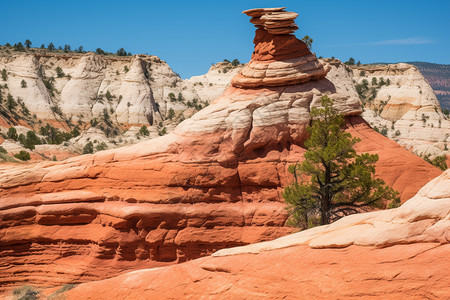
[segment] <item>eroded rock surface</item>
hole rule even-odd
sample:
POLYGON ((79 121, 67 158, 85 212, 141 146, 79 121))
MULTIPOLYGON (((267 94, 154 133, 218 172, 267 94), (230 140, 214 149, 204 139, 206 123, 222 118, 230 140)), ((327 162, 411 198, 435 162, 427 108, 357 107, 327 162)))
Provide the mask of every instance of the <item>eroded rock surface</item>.
MULTIPOLYGON (((400 192, 403 202, 411 197, 427 182, 441 172, 392 141, 373 131, 359 115, 361 111, 359 99, 353 96, 348 89, 337 87, 328 78, 310 76, 308 81, 300 83, 281 76, 275 86, 249 87, 229 86, 222 95, 210 105, 182 123, 171 134, 131 146, 68 159, 62 162, 48 162, 20 167, 2 166, 0 172, 0 284, 4 287, 23 282, 47 286, 68 282, 80 282, 106 278, 127 270, 185 261, 210 254, 220 249, 270 240, 290 233, 294 229, 284 226, 287 215, 281 194, 282 188, 292 180, 287 171, 288 165, 302 161, 310 108, 320 105, 320 98, 326 94, 335 100, 335 108, 347 117, 347 130, 362 140, 358 145, 357 151, 378 153, 377 175, 400 192)), ((283 51, 271 53, 273 62, 310 57, 313 64, 321 65, 305 47, 304 43, 291 36, 287 40, 281 35, 273 35, 258 28, 256 35, 264 35, 262 44, 272 38, 283 51), (285 42, 290 47, 287 53, 282 49, 285 42)), ((258 43, 254 49, 261 49, 266 46, 258 43)))
POLYGON ((448 258, 450 251, 449 217, 450 207, 450 169, 421 189, 418 194, 397 209, 348 216, 328 226, 321 226, 267 242, 241 247, 221 250, 208 257, 169 267, 135 271, 111 279, 84 284, 66 293, 67 299, 116 299, 141 297, 160 299, 175 298, 179 299, 207 297, 225 299, 247 299, 251 298, 272 299, 331 299, 372 299, 376 298, 395 299, 446 299, 450 297, 449 279, 450 273, 450 262, 448 258))

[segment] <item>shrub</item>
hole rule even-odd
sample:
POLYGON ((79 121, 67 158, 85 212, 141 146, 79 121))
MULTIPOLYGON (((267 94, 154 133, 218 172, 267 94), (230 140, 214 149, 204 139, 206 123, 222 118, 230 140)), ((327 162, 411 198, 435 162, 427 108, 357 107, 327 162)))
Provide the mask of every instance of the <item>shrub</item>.
POLYGON ((174 112, 173 108, 170 108, 168 111, 167 119, 168 117, 168 119, 172 120, 175 115, 175 110, 174 112))
POLYGON ((88 142, 84 147, 83 150, 83 154, 92 154, 94 151, 93 143, 92 142, 88 142))
POLYGON ((167 130, 166 127, 163 127, 162 130, 159 131, 158 134, 160 136, 166 135, 167 134, 167 130))
POLYGON ((306 45, 309 50, 313 49, 312 48, 313 39, 307 35, 305 36, 301 39, 306 45))
POLYGON ((350 57, 348 61, 344 63, 347 65, 354 65, 355 63, 355 59, 352 57, 350 57))
POLYGON ((26 88, 27 86, 27 84, 25 80, 22 80, 21 83, 21 88, 26 88))
POLYGON ((106 55, 107 53, 103 50, 101 48, 97 48, 96 51, 97 54, 102 55, 106 55))
POLYGON ((127 56, 127 53, 125 49, 123 48, 119 48, 121 49, 117 50, 116 54, 119 56, 127 56))
POLYGON ((18 137, 17 131, 14 127, 11 127, 8 129, 7 136, 9 138, 17 141, 18 137))
POLYGON ((175 102, 177 100, 174 93, 173 94, 172 92, 168 94, 168 96, 171 102, 175 102))
POLYGON ((0 146, 0 154, 7 154, 7 151, 4 147, 0 146))
POLYGON ((22 150, 18 153, 14 154, 14 157, 18 159, 23 161, 27 161, 31 159, 29 152, 25 151, 26 150, 22 150))
POLYGON ((3 81, 7 81, 8 75, 7 76, 7 71, 6 69, 2 69, 2 72, 1 73, 3 81))
POLYGON ((104 142, 102 142, 96 146, 96 150, 99 151, 105 150, 109 148, 108 147, 106 143, 104 142))
POLYGON ((147 127, 148 126, 143 125, 140 129, 138 134, 142 136, 148 136, 150 133, 147 127))
POLYGON ((57 77, 60 78, 64 77, 65 74, 64 73, 62 69, 61 67, 60 69, 59 65, 57 68, 56 66, 56 70, 55 68, 57 75, 57 77))

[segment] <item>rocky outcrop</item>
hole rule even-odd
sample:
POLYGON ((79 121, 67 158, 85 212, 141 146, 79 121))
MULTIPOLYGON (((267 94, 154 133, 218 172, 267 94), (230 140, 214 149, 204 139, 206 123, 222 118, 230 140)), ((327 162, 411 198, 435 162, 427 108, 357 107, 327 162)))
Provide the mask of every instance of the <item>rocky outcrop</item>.
MULTIPOLYGON (((230 85, 221 97, 189 119, 183 121, 171 134, 131 146, 68 159, 62 162, 45 162, 40 164, 17 167, 0 167, 0 283, 3 287, 24 281, 46 286, 73 281, 81 282, 108 277, 127 270, 185 261, 210 254, 220 249, 274 239, 292 232, 292 228, 284 227, 287 215, 281 194, 282 188, 292 180, 287 171, 288 166, 303 159, 306 128, 310 121, 310 109, 320 105, 320 98, 326 94, 335 100, 335 108, 346 116, 348 131, 361 139, 357 151, 380 154, 376 174, 400 192, 403 202, 415 194, 424 184, 442 172, 371 129, 359 115, 361 111, 359 100, 344 89, 338 88, 327 78, 311 76, 308 81, 301 84, 288 80, 283 85, 242 88, 230 85)), ((288 40, 300 48, 288 50, 297 55, 303 51, 304 44, 291 36, 288 40)), ((272 35, 267 32, 262 35, 267 39, 282 40, 282 35, 272 35)), ((257 36, 265 29, 258 29, 257 36)), ((322 65, 314 58, 313 63, 322 65)), ((308 51, 305 56, 313 55, 308 51)))
POLYGON ((38 61, 34 56, 21 55, 16 57, 10 62, 2 67, 0 62, 0 69, 8 69, 9 73, 5 83, 8 90, 15 100, 20 99, 30 111, 30 113, 35 114, 39 118, 43 119, 54 118, 51 108, 53 105, 51 98, 43 82, 40 67, 38 61))
POLYGON ((242 247, 221 250, 208 257, 169 267, 135 271, 107 280, 83 284, 65 294, 66 299, 92 299, 155 298, 171 298, 176 299, 209 297, 222 299, 275 298, 304 299, 356 298, 361 299, 383 298, 396 299, 404 298, 413 299, 446 299, 450 297, 448 282, 450 267, 448 256, 450 252, 449 218, 450 206, 450 169, 421 189, 414 197, 397 209, 347 216, 331 225, 318 227, 271 241, 242 247))
POLYGON ((318 80, 324 78, 327 73, 323 66, 309 50, 306 44, 296 38, 292 33, 298 28, 293 21, 299 15, 291 12, 284 12, 282 8, 272 10, 259 9, 243 11, 244 13, 252 17, 251 21, 257 28, 254 41, 255 47, 252 58, 248 64, 232 79, 231 83, 234 87, 243 88, 250 88, 278 86, 282 86, 305 83, 314 80, 318 80))
POLYGON ((353 72, 356 83, 361 88, 366 80, 369 91, 369 95, 362 93, 362 99, 365 109, 363 116, 372 126, 377 128, 396 141, 421 156, 428 156, 445 155, 448 151, 448 145, 450 145, 450 122, 443 114, 438 101, 431 87, 416 67, 408 64, 400 63, 401 64, 366 66, 353 66, 353 72))

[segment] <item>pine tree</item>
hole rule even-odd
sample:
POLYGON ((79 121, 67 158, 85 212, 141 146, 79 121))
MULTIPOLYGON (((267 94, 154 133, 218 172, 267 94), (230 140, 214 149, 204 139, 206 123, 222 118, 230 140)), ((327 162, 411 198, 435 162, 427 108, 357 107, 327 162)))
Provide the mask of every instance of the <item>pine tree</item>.
POLYGON ((294 176, 295 181, 284 189, 283 196, 288 204, 288 209, 291 215, 290 221, 293 225, 305 228, 320 224, 328 224, 344 216, 366 210, 370 208, 382 208, 389 201, 392 208, 399 204, 398 192, 387 186, 383 180, 374 177, 375 169, 374 163, 378 160, 378 156, 367 153, 357 154, 353 147, 359 140, 344 131, 345 118, 333 109, 333 101, 326 96, 322 96, 322 108, 311 108, 312 125, 308 127, 309 138, 304 142, 307 150, 304 156, 305 161, 289 166, 289 170, 294 176))
POLYGON ((313 49, 312 48, 313 39, 307 35, 303 37, 302 40, 306 45, 309 50, 313 49))

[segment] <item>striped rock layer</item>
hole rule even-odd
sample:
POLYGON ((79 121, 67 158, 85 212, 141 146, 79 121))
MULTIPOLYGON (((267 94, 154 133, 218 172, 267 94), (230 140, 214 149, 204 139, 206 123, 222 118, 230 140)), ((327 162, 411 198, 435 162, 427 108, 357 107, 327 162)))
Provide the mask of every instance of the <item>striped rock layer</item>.
MULTIPOLYGON (((292 179, 287 171, 288 166, 303 159, 306 128, 310 122, 310 109, 320 105, 320 98, 326 94, 335 100, 335 108, 346 117, 348 132, 361 139, 356 151, 377 153, 380 158, 377 164, 377 175, 400 192, 403 202, 411 197, 427 182, 442 172, 371 129, 359 115, 361 111, 359 100, 327 79, 318 76, 304 82, 253 87, 228 87, 223 94, 210 105, 182 123, 170 134, 131 146, 104 151, 56 162, 46 162, 21 166, 0 166, 0 290, 26 283, 44 286, 52 286, 72 282, 83 282, 110 277, 130 270, 181 262, 210 254, 220 249, 270 240, 290 233, 294 229, 284 226, 288 215, 280 192, 292 179)), ((309 53, 303 43, 295 39, 284 40, 282 35, 273 35, 262 29, 257 29, 257 37, 274 46, 270 52, 264 52, 262 45, 256 44, 252 60, 273 57, 292 59, 289 55, 301 46, 305 53, 309 53)), ((302 54, 298 59, 306 59, 302 54)))

